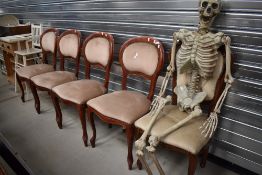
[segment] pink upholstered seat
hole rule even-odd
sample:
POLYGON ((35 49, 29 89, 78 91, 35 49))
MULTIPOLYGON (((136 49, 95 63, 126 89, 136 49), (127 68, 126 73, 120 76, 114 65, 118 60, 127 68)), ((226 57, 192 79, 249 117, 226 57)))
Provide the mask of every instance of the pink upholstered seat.
POLYGON ((53 65, 43 64, 35 64, 37 65, 33 65, 20 68, 16 70, 16 73, 21 77, 29 79, 34 76, 45 73, 54 71, 53 65))
POLYGON ((151 101, 147 99, 148 98, 144 95, 140 93, 133 91, 115 91, 115 92, 98 97, 88 101, 87 105, 98 111, 102 114, 111 118, 125 122, 130 124, 148 112, 150 105, 151 101))
POLYGON ((40 87, 46 88, 51 90, 52 88, 61 84, 63 84, 77 79, 74 73, 69 72, 65 71, 57 71, 53 72, 50 72, 43 74, 32 77, 31 80, 34 84, 40 87))
POLYGON ((106 88, 103 85, 103 84, 95 80, 79 80, 77 81, 69 82, 55 87, 52 89, 56 94, 57 95, 64 100, 67 100, 73 102, 77 104, 82 104, 91 99, 101 95, 105 93, 106 92, 106 88))

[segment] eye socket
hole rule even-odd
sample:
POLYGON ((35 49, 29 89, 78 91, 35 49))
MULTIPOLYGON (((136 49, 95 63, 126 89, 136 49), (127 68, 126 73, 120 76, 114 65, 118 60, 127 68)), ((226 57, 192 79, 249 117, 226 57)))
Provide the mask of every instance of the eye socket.
POLYGON ((217 9, 218 8, 218 4, 217 3, 213 3, 212 6, 213 9, 217 9))
POLYGON ((206 1, 205 0, 202 4, 202 7, 206 8, 208 6, 208 2, 206 1))

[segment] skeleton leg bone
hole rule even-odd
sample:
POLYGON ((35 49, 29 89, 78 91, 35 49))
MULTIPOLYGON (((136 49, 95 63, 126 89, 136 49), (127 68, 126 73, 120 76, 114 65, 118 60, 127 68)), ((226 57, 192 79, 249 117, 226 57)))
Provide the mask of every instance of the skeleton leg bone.
POLYGON ((172 98, 171 96, 166 96, 168 97, 164 98, 158 96, 156 99, 156 101, 153 106, 152 109, 148 115, 149 115, 153 118, 150 120, 149 127, 147 130, 146 129, 140 138, 135 142, 135 146, 137 150, 136 153, 143 166, 144 166, 148 174, 152 174, 152 173, 145 159, 144 155, 143 150, 146 144, 145 141, 149 132, 150 132, 153 126, 153 124, 157 118, 159 113, 163 109, 166 104, 170 102, 172 98))
POLYGON ((165 175, 165 174, 157 158, 155 154, 155 152, 149 152, 149 154, 157 168, 160 174, 161 175, 165 175))
POLYGON ((137 154, 138 158, 142 164, 142 165, 145 169, 148 175, 152 175, 152 172, 147 163, 145 160, 144 155, 142 155, 142 156, 137 154))

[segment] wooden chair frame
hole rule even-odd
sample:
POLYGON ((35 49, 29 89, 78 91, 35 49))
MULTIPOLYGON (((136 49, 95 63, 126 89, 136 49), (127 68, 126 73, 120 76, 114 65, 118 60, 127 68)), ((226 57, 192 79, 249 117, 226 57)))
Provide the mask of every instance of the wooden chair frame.
MULTIPOLYGON (((56 64, 57 48, 57 43, 56 45, 57 39, 55 39, 55 44, 54 53, 51 52, 52 51, 47 51, 43 49, 42 44, 42 39, 45 34, 50 32, 54 32, 56 34, 56 38, 57 37, 59 33, 57 29, 51 28, 43 32, 41 36, 40 37, 40 45, 42 49, 43 61, 43 63, 47 64, 47 56, 50 52, 52 54, 52 62, 54 70, 56 69, 56 64)), ((26 102, 25 101, 24 95, 25 97, 24 89, 22 83, 23 82, 27 82, 25 83, 30 84, 30 79, 23 77, 19 76, 16 72, 16 78, 22 94, 21 97, 22 102, 26 102)))
MULTIPOLYGON (((150 37, 136 37, 138 38, 134 38, 130 39, 123 44, 120 50, 119 57, 119 61, 122 67, 123 74, 122 75, 122 90, 127 90, 127 79, 128 75, 133 75, 142 76, 142 77, 151 81, 150 86, 149 94, 148 94, 147 98, 152 101, 154 95, 154 91, 158 77, 162 68, 164 61, 164 50, 161 43, 157 40, 150 37), (159 57, 158 58, 158 64, 156 69, 153 75, 149 76, 145 74, 140 72, 128 71, 125 67, 123 61, 123 54, 125 49, 130 45, 134 43, 138 43, 140 42, 147 43, 151 44, 157 48, 159 57)), ((96 133, 96 128, 95 126, 93 114, 96 114, 102 121, 107 123, 111 125, 117 125, 121 126, 126 130, 128 149, 128 154, 127 158, 128 166, 130 170, 132 169, 133 159, 132 150, 133 146, 134 134, 135 128, 133 123, 131 124, 124 122, 123 121, 111 118, 102 114, 98 111, 89 106, 88 105, 87 114, 88 118, 90 122, 92 128, 93 134, 92 138, 90 140, 92 148, 93 147, 95 147, 96 133)))
MULTIPOLYGON (((65 58, 72 59, 75 61, 75 75, 78 79, 80 58, 81 39, 81 34, 79 31, 72 29, 64 32, 58 37, 57 42, 58 51, 60 58, 60 70, 63 71, 64 71, 64 62, 65 58), (76 34, 79 39, 78 43, 79 45, 77 53, 77 55, 75 58, 71 57, 66 57, 61 53, 59 45, 60 41, 64 36, 68 35, 71 34, 76 34)), ((36 85, 33 81, 30 81, 30 88, 33 94, 35 103, 35 108, 38 114, 40 114, 40 102, 39 97, 37 91, 38 90, 43 91, 47 91, 50 96, 52 90, 47 88, 36 85)))
MULTIPOLYGON (((102 32, 98 32, 92 34, 86 38, 83 44, 82 49, 82 54, 84 57, 85 64, 86 68, 85 69, 86 79, 90 79, 90 72, 91 66, 94 66, 105 70, 105 75, 104 86, 108 91, 108 87, 110 75, 110 71, 113 60, 114 42, 113 36, 109 34, 102 32), (101 65, 103 64, 97 63, 90 63, 87 59, 85 52, 86 45, 87 45, 89 41, 97 37, 101 37, 106 39, 108 40, 110 44, 109 49, 109 58, 106 66, 101 65)), ((56 120, 59 128, 62 129, 62 116, 61 109, 59 103, 59 99, 61 99, 64 103, 76 106, 76 107, 78 111, 82 127, 83 134, 82 138, 85 145, 85 146, 89 145, 87 143, 88 137, 86 127, 85 109, 87 108, 86 102, 82 104, 76 104, 76 103, 69 100, 66 100, 57 95, 53 90, 51 94, 51 95, 53 103, 55 108, 56 114, 56 120)))
MULTIPOLYGON (((198 155, 201 155, 202 159, 200 163, 200 167, 203 168, 205 167, 208 155, 209 148, 211 140, 210 138, 210 141, 201 149, 199 153, 195 155, 190 152, 172 145, 161 142, 161 144, 169 149, 182 153, 187 155, 189 162, 188 171, 188 175, 194 175, 197 165, 197 161, 198 155)), ((225 74, 225 60, 224 60, 223 67, 222 71, 217 81, 215 90, 214 97, 212 100, 203 102, 202 104, 208 106, 208 112, 209 110, 208 117, 215 107, 216 104, 219 98, 222 93, 225 86, 224 80, 225 74)), ((136 140, 140 138, 144 131, 141 129, 136 127, 135 130, 135 134, 136 140)), ((176 88, 177 80, 176 71, 174 71, 172 82, 172 89, 176 88)), ((175 105, 177 104, 177 95, 173 92, 172 99, 172 104, 175 105)), ((221 53, 223 56, 223 58, 225 58, 225 49, 223 45, 220 49, 221 53)), ((139 169, 142 169, 142 165, 139 159, 137 159, 137 165, 139 169)), ((180 41, 177 45, 177 48, 180 48, 181 45, 180 41)), ((232 61, 231 63, 231 68, 232 66, 232 61)), ((232 57, 233 59, 233 54, 232 57)))

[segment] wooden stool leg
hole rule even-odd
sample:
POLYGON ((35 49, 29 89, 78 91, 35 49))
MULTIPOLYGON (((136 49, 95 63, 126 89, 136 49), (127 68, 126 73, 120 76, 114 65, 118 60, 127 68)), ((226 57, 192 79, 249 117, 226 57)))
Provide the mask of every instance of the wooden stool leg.
MULTIPOLYGON (((25 82, 26 90, 26 98, 28 101, 29 97, 28 84, 26 83, 25 82)), ((26 56, 23 56, 23 63, 24 67, 28 65, 27 64, 26 56)))
MULTIPOLYGON (((15 91, 17 94, 17 85, 18 81, 16 80, 18 80, 16 72, 17 68, 18 59, 18 55, 16 53, 15 58, 15 66, 14 64, 15 70, 15 91)), ((22 89, 20 85, 19 83, 19 85, 22 92, 22 89)), ((22 100, 24 103, 24 96, 22 100)), ((20 82, 21 84, 21 81, 20 82)), ((23 93, 22 94, 23 96, 23 93)))
POLYGON ((134 125, 132 124, 133 125, 128 125, 126 128, 127 141, 128 147, 128 154, 127 159, 129 171, 130 170, 132 169, 133 159, 132 151, 134 138, 134 125))

